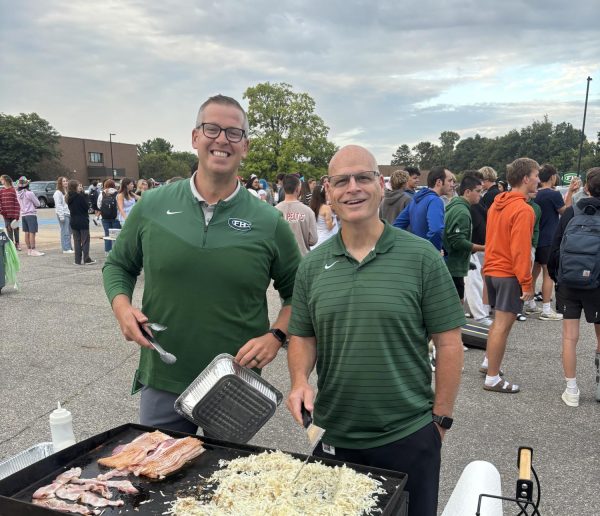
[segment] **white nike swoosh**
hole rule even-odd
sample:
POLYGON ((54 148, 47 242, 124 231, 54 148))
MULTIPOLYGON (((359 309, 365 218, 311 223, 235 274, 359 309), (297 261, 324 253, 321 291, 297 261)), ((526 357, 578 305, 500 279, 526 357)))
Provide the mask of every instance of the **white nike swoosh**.
POLYGON ((338 262, 336 261, 334 261, 334 262, 328 265, 326 263, 324 267, 326 271, 327 270, 329 269, 338 262))
POLYGON ((178 211, 172 212, 174 211, 167 210, 166 214, 169 215, 171 215, 183 213, 182 211, 178 211))

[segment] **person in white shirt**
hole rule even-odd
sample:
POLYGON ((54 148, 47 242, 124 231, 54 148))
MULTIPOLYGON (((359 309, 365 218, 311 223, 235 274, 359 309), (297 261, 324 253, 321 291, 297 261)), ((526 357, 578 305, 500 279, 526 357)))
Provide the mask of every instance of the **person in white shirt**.
POLYGON ((61 246, 63 254, 70 254, 74 253, 72 246, 72 231, 70 225, 70 212, 65 199, 65 195, 67 191, 68 184, 68 180, 66 177, 60 176, 57 180, 56 190, 53 195, 56 215, 59 222, 61 239, 61 246))

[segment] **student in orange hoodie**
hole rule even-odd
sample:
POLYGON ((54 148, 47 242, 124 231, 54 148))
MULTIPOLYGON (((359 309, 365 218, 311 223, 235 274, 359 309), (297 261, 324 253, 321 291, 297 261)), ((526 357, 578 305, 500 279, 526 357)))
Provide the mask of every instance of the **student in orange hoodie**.
POLYGON ((519 393, 519 386, 501 378, 500 366, 504 355, 508 336, 518 313, 522 312, 524 302, 533 298, 534 292, 531 270, 531 243, 535 220, 534 210, 526 203, 530 192, 536 192, 539 181, 539 163, 528 158, 518 158, 507 166, 507 179, 513 190, 497 195, 488 212, 485 247, 486 253, 484 272, 490 303, 496 309, 494 321, 489 331, 486 356, 480 370, 486 373, 484 390, 506 393, 519 393))

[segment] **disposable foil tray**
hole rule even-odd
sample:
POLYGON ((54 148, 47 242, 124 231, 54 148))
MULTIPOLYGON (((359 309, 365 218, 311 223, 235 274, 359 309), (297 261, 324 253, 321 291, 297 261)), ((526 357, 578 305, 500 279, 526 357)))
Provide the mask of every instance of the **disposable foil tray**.
POLYGON ((219 354, 176 400, 174 407, 177 412, 203 429, 208 435, 232 442, 247 443, 271 417, 282 400, 282 393, 250 369, 239 366, 230 354, 219 354))
POLYGON ((5 478, 41 460, 54 453, 53 443, 49 442, 42 442, 27 449, 10 458, 0 462, 0 479, 5 478))
POLYGON ((111 238, 115 238, 116 239, 119 235, 121 231, 121 229, 117 228, 109 228, 108 232, 109 234, 107 235, 111 238))

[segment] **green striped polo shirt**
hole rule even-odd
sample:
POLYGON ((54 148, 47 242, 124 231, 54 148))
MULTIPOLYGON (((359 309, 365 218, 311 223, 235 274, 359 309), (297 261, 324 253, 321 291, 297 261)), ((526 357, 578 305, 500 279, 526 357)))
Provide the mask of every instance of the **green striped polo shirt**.
POLYGON ((292 315, 289 330, 292 335, 316 338, 318 386, 314 415, 315 424, 326 429, 324 441, 333 446, 362 449, 385 445, 412 434, 432 421, 433 392, 431 386, 431 371, 428 359, 428 334, 444 332, 465 324, 464 313, 450 275, 439 252, 428 241, 387 224, 374 249, 359 264, 346 250, 340 233, 312 251, 303 259, 297 273, 292 304, 292 315))

